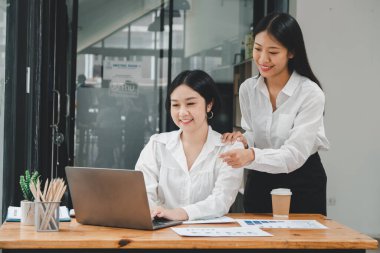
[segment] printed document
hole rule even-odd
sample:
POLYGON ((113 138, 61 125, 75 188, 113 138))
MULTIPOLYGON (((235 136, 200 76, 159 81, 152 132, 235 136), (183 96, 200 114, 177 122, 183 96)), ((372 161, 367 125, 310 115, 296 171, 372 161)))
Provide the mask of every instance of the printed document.
POLYGON ((249 227, 270 228, 278 228, 299 229, 326 229, 328 228, 315 220, 268 220, 248 219, 238 219, 236 220, 241 226, 245 227, 249 227))
POLYGON ((225 216, 220 217, 211 219, 206 219, 187 221, 185 221, 181 224, 204 224, 221 223, 229 223, 236 222, 235 219, 225 216))
POLYGON ((178 234, 182 236, 205 237, 255 237, 274 236, 256 227, 218 227, 190 228, 178 228, 172 227, 171 229, 178 234))

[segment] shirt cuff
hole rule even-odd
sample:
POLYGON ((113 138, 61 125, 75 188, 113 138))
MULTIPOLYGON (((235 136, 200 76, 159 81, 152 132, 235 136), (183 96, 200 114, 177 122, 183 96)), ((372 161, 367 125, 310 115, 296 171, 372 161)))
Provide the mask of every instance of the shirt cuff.
POLYGON ((248 169, 254 170, 258 163, 259 163, 260 159, 260 157, 263 152, 261 149, 258 149, 253 147, 249 147, 249 149, 252 149, 254 153, 255 158, 254 159, 251 163, 250 163, 245 167, 248 169))
POLYGON ((197 218, 202 217, 202 214, 201 213, 196 206, 192 205, 189 205, 185 207, 182 207, 186 212, 188 216, 188 219, 189 221, 199 219, 197 218))
POLYGON ((274 174, 285 173, 289 173, 289 172, 285 163, 281 160, 281 156, 275 156, 270 154, 266 151, 262 149, 254 148, 252 147, 255 153, 255 160, 246 166, 247 169, 274 174))

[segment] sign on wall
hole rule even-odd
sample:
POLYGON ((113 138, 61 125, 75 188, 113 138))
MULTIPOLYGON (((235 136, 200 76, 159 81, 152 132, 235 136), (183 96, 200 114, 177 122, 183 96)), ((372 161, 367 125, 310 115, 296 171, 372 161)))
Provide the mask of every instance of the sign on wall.
POLYGON ((109 96, 124 97, 138 97, 139 93, 139 84, 142 79, 142 68, 141 63, 137 62, 113 61, 104 61, 104 69, 103 78, 106 80, 110 80, 109 91, 109 96))

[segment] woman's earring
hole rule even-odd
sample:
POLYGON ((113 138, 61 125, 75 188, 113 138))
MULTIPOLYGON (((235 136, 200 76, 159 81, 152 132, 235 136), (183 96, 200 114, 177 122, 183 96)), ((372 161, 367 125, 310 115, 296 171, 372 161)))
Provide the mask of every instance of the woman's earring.
POLYGON ((207 113, 207 117, 208 119, 212 119, 214 116, 213 112, 211 111, 207 113))

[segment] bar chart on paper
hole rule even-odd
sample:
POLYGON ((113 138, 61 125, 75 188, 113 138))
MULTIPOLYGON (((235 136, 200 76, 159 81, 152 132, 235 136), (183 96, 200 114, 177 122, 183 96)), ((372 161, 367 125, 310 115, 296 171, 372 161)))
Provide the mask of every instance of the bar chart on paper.
POLYGON ((248 227, 253 226, 261 228, 277 228, 298 229, 326 229, 328 228, 315 220, 267 220, 245 219, 237 219, 236 221, 242 226, 244 227, 248 227))

